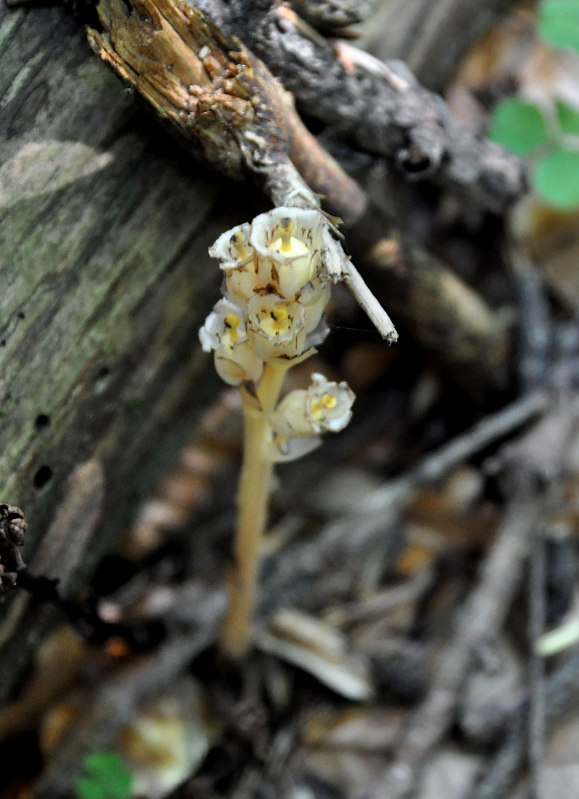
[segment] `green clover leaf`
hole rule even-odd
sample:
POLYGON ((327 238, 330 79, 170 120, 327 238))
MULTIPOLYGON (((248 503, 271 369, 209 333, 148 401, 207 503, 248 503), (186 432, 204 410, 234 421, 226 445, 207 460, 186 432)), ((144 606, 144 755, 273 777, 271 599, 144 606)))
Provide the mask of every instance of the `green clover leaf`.
POLYGON ((517 155, 524 156, 529 154, 540 145, 546 142, 548 138, 548 132, 543 116, 536 106, 516 98, 509 98, 498 105, 494 110, 489 138, 507 148, 517 155))
POLYGON ((561 131, 565 134, 575 135, 579 136, 579 111, 558 100, 556 104, 557 106, 557 114, 561 131))
POLYGON ((547 203, 554 207, 564 210, 576 207, 579 203, 579 151, 570 150, 562 147, 556 147, 549 154, 537 162, 533 170, 533 182, 537 191, 547 203))
POLYGON ((79 778, 75 784, 75 789, 79 799, 130 799, 132 789, 133 777, 127 770, 121 758, 116 753, 100 752, 93 752, 84 757, 84 776, 79 778))
POLYGON ((554 46, 563 48, 570 47, 579 51, 579 0, 543 0, 539 8, 538 25, 538 31, 543 38, 554 46))
POLYGON ((94 782, 88 778, 79 778, 75 784, 76 793, 79 799, 107 799, 105 789, 99 784, 94 782))

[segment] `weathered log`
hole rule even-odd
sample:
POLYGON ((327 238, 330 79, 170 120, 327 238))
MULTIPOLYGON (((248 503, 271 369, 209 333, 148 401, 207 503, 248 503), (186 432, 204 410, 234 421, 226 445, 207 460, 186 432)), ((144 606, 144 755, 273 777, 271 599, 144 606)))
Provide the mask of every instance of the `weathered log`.
MULTIPOLYGON (((172 141, 136 107, 133 99, 91 52, 82 24, 61 8, 8 9, 0 7, 0 244, 2 252, 0 306, 0 501, 21 506, 30 525, 23 553, 33 572, 61 579, 64 587, 81 585, 105 549, 117 538, 162 461, 168 460, 216 383, 197 344, 197 329, 216 295, 219 275, 206 254, 209 243, 233 221, 228 212, 218 212, 219 184, 192 162, 171 159, 172 141)), ((11 692, 46 628, 47 616, 20 595, 0 606, 0 702, 11 692)))

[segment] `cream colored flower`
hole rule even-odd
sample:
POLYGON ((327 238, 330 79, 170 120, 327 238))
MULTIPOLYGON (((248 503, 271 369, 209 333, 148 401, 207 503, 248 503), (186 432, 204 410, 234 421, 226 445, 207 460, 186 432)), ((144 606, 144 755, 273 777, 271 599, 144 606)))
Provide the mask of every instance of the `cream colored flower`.
POLYGON ((307 337, 304 308, 297 302, 283 300, 273 294, 255 295, 248 304, 248 316, 247 327, 250 339, 254 343, 256 355, 264 361, 277 357, 293 358, 304 351, 307 337))
POLYGON ((337 432, 343 429, 351 419, 352 413, 351 408, 355 399, 355 395, 344 381, 338 383, 328 380, 321 374, 313 373, 311 386, 306 390, 293 390, 280 403, 275 411, 270 415, 269 420, 275 434, 282 437, 307 436, 328 431, 337 432))
POLYGON ((249 243, 249 238, 251 227, 247 222, 223 233, 209 250, 210 255, 221 260, 220 268, 224 271, 225 277, 223 293, 233 302, 243 307, 253 295, 259 284, 257 276, 258 265, 254 249, 249 243))
POLYGON ((260 280, 285 299, 294 299, 297 293, 309 282, 321 273, 322 265, 322 236, 324 224, 323 218, 318 211, 280 207, 253 219, 249 240, 260 262, 259 271, 260 280))
POLYGON ((215 367, 220 377, 230 385, 237 385, 243 381, 259 381, 263 370, 263 362, 257 357, 252 343, 247 335, 243 310, 225 298, 216 303, 213 310, 209 315, 199 333, 201 344, 204 351, 209 352, 214 351, 215 367))

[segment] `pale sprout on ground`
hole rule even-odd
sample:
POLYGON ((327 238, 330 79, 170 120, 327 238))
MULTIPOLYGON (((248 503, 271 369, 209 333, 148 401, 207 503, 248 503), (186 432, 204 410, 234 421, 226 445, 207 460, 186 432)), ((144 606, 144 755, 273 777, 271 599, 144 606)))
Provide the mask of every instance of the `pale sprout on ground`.
POLYGON ((229 579, 230 599, 221 639, 223 652, 232 657, 242 657, 251 643, 251 616, 253 609, 260 545, 266 522, 266 509, 273 464, 299 457, 320 444, 319 434, 329 431, 338 432, 348 424, 355 396, 346 383, 328 381, 322 374, 314 373, 308 389, 291 391, 280 402, 279 397, 287 370, 312 355, 329 331, 322 314, 330 296, 330 284, 348 271, 350 266, 338 245, 329 238, 327 220, 320 211, 281 207, 256 217, 251 224, 242 224, 222 234, 210 249, 210 254, 220 260, 224 278, 222 289, 224 297, 217 302, 200 331, 201 345, 206 352, 213 352, 216 370, 225 383, 240 386, 244 419, 244 453, 238 500, 239 508, 233 567, 229 579), (341 253, 345 264, 336 268, 336 252, 341 253))

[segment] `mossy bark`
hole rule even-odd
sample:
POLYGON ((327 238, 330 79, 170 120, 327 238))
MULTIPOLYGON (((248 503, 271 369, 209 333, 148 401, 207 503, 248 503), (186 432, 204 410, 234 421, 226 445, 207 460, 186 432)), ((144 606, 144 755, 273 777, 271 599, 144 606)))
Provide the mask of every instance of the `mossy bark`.
MULTIPOLYGON (((9 10, 0 6, 0 470, 0 501, 22 506, 30 526, 23 554, 32 571, 62 579, 64 586, 81 586, 100 555, 117 540, 162 458, 168 459, 182 432, 192 427, 216 381, 197 344, 197 330, 218 293, 219 273, 206 254, 209 243, 232 221, 227 211, 219 210, 220 185, 179 151, 90 50, 81 22, 59 7, 9 10)), ((46 615, 18 596, 0 606, 0 702, 13 690, 46 626, 46 615)))

